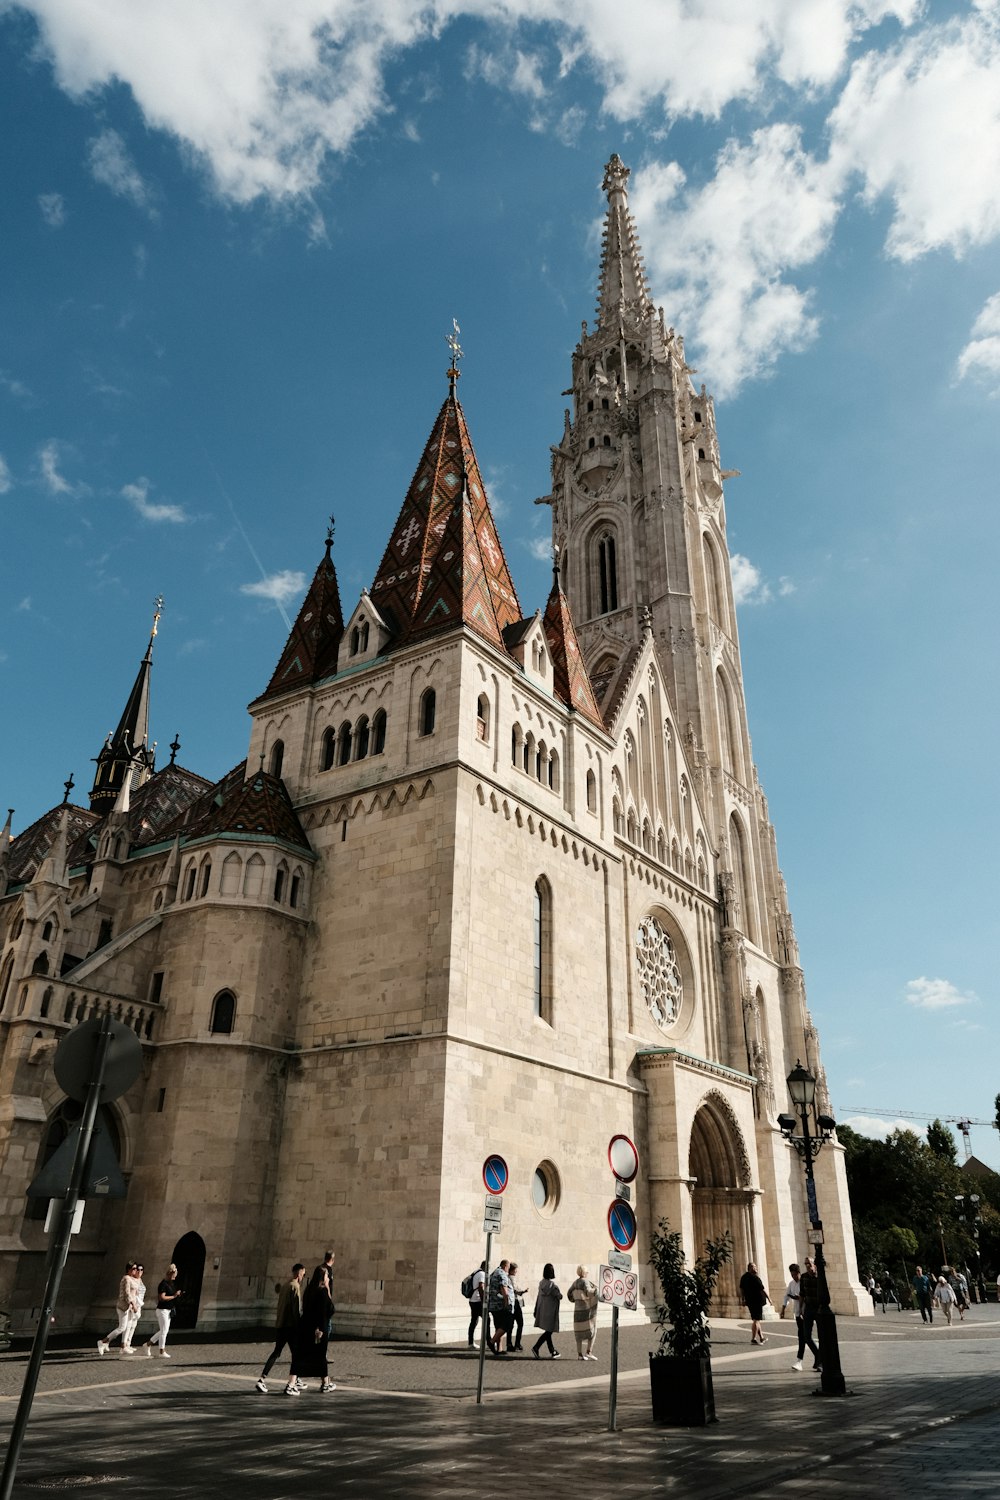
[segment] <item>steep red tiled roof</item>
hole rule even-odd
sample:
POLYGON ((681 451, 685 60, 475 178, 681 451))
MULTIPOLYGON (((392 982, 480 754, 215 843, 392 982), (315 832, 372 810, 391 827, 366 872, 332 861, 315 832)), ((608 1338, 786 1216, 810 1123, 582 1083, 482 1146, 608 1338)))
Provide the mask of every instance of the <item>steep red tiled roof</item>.
POLYGON ((579 646, 568 603, 556 577, 551 591, 543 620, 543 626, 548 646, 553 659, 555 693, 564 702, 603 729, 604 724, 579 646))
POLYGON ((463 622, 499 647, 505 627, 521 619, 521 609, 496 529, 462 409, 452 389, 442 407, 408 491, 372 587, 371 599, 400 644, 463 622))
POLYGON ((197 800, 213 784, 207 779, 174 763, 167 765, 130 796, 129 833, 134 848, 159 842, 164 829, 197 800))
POLYGON ((328 539, 324 558, 318 567, 269 684, 257 702, 303 685, 317 682, 335 673, 339 646, 343 635, 344 625, 336 572, 331 556, 331 540, 328 539))

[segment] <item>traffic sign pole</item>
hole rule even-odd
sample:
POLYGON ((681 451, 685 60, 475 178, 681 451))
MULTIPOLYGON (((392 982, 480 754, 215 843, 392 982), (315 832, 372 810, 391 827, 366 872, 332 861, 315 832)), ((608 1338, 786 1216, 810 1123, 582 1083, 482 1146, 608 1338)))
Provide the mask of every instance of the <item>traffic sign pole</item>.
POLYGON ((101 1027, 97 1033, 79 1138, 68 1189, 62 1203, 57 1231, 50 1250, 48 1278, 39 1319, 17 1411, 12 1428, 0 1486, 0 1500, 10 1500, 22 1445, 44 1354, 52 1316, 68 1254, 74 1217, 81 1189, 100 1098, 106 1063, 113 1037, 111 1012, 105 1012, 101 1027))
MULTIPOLYGON (((609 1268, 631 1271, 631 1257, 626 1253, 635 1242, 637 1228, 635 1215, 630 1205, 631 1192, 628 1185, 635 1180, 639 1169, 638 1151, 629 1137, 623 1134, 615 1134, 609 1143, 608 1161, 616 1181, 616 1199, 608 1211, 608 1228, 614 1247, 609 1255, 609 1268)), ((623 1294, 616 1283, 613 1287, 612 1319, 608 1430, 613 1433, 616 1429, 617 1395, 619 1352, 619 1296, 624 1295, 628 1299, 628 1280, 623 1294)))
POLYGON ((476 1400, 478 1405, 482 1403, 482 1397, 485 1361, 485 1352, 489 1314, 488 1295, 492 1238, 492 1233, 488 1231, 486 1241, 486 1251, 484 1277, 481 1289, 482 1305, 477 1395, 476 1400))
POLYGON ((616 1429, 617 1391, 618 1373, 619 1338, 619 1308, 615 1304, 612 1309, 612 1335, 609 1404, 608 1430, 613 1433, 616 1429))

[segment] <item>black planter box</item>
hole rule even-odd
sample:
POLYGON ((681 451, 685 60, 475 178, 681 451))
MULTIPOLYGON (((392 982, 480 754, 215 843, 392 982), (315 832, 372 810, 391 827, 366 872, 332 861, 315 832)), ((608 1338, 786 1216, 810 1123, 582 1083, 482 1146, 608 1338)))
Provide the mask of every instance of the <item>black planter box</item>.
POLYGON ((672 1356, 658 1356, 650 1353, 650 1375, 653 1421, 665 1425, 689 1427, 706 1425, 717 1420, 715 1410, 710 1358, 680 1358, 672 1356))

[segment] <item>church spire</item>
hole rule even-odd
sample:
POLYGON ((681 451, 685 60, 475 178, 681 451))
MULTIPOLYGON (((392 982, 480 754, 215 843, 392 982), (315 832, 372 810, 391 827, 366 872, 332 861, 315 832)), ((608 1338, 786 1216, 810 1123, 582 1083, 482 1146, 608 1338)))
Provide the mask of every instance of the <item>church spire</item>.
POLYGON ((634 221, 628 207, 627 187, 630 171, 615 152, 607 163, 602 187, 609 200, 604 230, 598 295, 597 326, 603 331, 618 335, 625 315, 645 317, 652 311, 652 303, 634 221))
POLYGON ((370 592, 372 601, 399 644, 463 622, 502 649, 502 630, 521 619, 521 609, 495 525, 462 408, 455 393, 460 351, 455 337, 448 337, 453 356, 448 392, 411 483, 370 592))
POLYGON ((154 752, 148 745, 149 692, 153 644, 157 634, 163 605, 162 596, 155 600, 152 626, 148 645, 116 731, 110 734, 96 759, 97 768, 90 796, 90 810, 102 815, 112 810, 125 777, 137 766, 140 771, 140 784, 147 779, 155 764, 154 752))
POLYGON ((580 649, 568 602, 561 588, 559 565, 559 550, 555 547, 553 558, 553 583, 543 619, 543 627, 553 662, 553 684, 555 693, 558 698, 602 728, 604 724, 580 649))
POLYGON ((327 529, 324 556, 318 567, 270 681, 259 701, 302 686, 318 682, 336 673, 338 653, 344 630, 344 624, 337 577, 332 555, 335 519, 331 515, 327 529))

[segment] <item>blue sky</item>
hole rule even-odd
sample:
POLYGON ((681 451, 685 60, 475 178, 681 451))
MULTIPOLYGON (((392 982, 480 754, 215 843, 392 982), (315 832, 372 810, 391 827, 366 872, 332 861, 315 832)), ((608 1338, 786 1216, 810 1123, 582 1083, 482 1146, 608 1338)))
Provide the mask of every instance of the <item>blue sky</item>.
MULTIPOLYGON (((561 0, 255 0, 148 0, 0 0, 0 702, 0 796, 21 829, 57 800, 71 770, 84 803, 94 756, 117 717, 144 648, 156 594, 166 599, 155 656, 152 728, 162 750, 179 731, 182 764, 216 777, 246 754, 246 702, 265 686, 333 514, 345 612, 370 580, 445 389, 446 334, 457 317, 466 354, 460 392, 524 609, 544 604, 549 445, 559 440, 571 350, 595 305, 603 163, 617 150, 632 168, 631 200, 654 294, 716 399, 730 531, 754 754, 770 804, 837 1114, 847 1119, 869 1108, 991 1119, 1000 1076, 995 1048, 998 827, 991 782, 999 725, 996 675, 1000 342, 1000 5, 834 0, 577 1, 568 23, 561 0)), ((974 1151, 1000 1168, 997 1132, 975 1130, 974 1151)))

